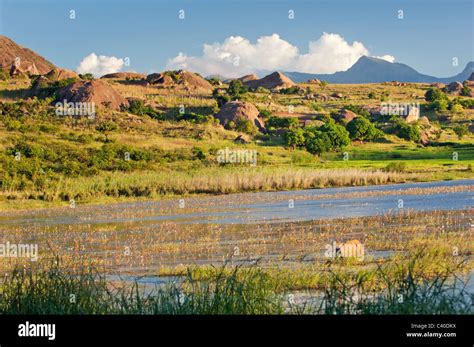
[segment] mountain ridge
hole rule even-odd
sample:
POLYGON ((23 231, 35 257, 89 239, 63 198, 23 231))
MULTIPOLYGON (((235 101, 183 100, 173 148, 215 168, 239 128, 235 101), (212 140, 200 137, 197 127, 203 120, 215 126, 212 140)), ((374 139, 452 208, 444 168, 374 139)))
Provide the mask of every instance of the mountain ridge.
POLYGON ((408 65, 401 63, 391 63, 384 60, 372 57, 362 56, 358 61, 347 70, 336 72, 332 74, 317 74, 297 72, 285 72, 283 73, 297 83, 304 82, 311 79, 315 79, 324 80, 330 83, 348 84, 353 83, 378 83, 394 81, 405 82, 432 83, 434 82, 449 83, 459 81, 463 81, 469 78, 474 69, 474 62, 469 62, 461 73, 450 77, 436 77, 420 73, 408 65))

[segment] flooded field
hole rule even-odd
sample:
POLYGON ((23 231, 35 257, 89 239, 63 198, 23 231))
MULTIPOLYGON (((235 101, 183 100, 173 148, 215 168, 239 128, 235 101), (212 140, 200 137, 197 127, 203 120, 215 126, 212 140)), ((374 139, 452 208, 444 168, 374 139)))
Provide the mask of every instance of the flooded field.
MULTIPOLYGON (((188 266, 230 263, 247 265, 258 263, 263 266, 278 266, 291 267, 325 262, 328 245, 355 239, 364 246, 364 262, 373 262, 404 251, 405 243, 419 237, 441 238, 447 236, 472 240, 474 189, 473 180, 456 181, 326 189, 269 193, 253 193, 211 197, 187 198, 167 201, 78 206, 47 210, 0 212, 0 240, 11 243, 38 244, 40 258, 56 255, 70 259, 85 259, 98 263, 106 273, 115 274, 151 275, 173 273, 176 269, 188 266)), ((462 242, 458 248, 473 246, 468 242, 462 242)), ((2 265, 7 266, 18 259, 11 259, 2 265)))

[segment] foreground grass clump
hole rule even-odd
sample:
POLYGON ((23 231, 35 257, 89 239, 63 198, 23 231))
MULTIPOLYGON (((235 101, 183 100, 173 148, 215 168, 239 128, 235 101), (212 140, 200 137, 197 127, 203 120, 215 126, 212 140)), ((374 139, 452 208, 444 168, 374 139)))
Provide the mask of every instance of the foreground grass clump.
POLYGON ((421 250, 405 261, 398 257, 383 266, 378 266, 376 270, 353 274, 333 272, 328 282, 325 286, 323 303, 320 307, 321 313, 328 314, 465 314, 472 313, 472 296, 466 289, 466 282, 460 276, 464 271, 465 261, 448 261, 432 263, 435 259, 443 256, 441 251, 436 249, 434 257, 428 256, 421 250))
POLYGON ((58 260, 48 266, 35 272, 30 270, 16 269, 4 279, 0 287, 0 314, 7 314, 278 314, 284 312, 282 302, 272 289, 266 275, 256 268, 238 275, 239 270, 235 269, 230 275, 217 268, 212 277, 205 281, 195 281, 190 271, 181 283, 171 283, 147 293, 138 284, 113 286, 105 276, 86 267, 75 273, 70 273, 60 265, 58 260))
POLYGON ((86 266, 73 273, 61 267, 58 260, 43 268, 36 270, 17 269, 5 277, 0 286, 0 314, 7 314, 285 314, 472 314, 472 298, 460 276, 464 273, 465 261, 448 259, 444 251, 436 249, 431 252, 420 251, 407 258, 397 257, 372 269, 368 268, 352 271, 346 268, 330 266, 313 276, 318 276, 319 290, 311 293, 311 300, 298 303, 287 298, 298 295, 288 290, 293 286, 292 281, 298 279, 298 275, 292 277, 291 282, 278 270, 263 269, 255 266, 247 268, 212 267, 204 269, 190 268, 179 280, 147 290, 136 282, 131 285, 109 281, 105 276, 86 266))

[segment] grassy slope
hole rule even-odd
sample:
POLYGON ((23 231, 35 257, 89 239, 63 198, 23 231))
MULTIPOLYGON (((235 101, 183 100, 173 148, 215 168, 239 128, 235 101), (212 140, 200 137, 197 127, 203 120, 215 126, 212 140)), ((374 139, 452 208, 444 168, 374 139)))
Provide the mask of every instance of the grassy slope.
MULTIPOLYGON (((327 153, 318 158, 304 151, 286 149, 280 139, 275 138, 265 141, 258 140, 246 145, 237 145, 232 140, 239 134, 214 125, 200 125, 184 122, 155 121, 146 116, 136 116, 124 113, 100 112, 97 119, 112 119, 119 127, 110 134, 111 144, 152 154, 154 159, 133 164, 131 168, 118 171, 109 167, 90 174, 79 168, 78 172, 58 174, 59 169, 53 159, 41 159, 39 165, 48 175, 43 179, 37 174, 26 184, 4 186, 0 194, 0 208, 40 207, 67 203, 72 197, 79 203, 144 198, 160 198, 164 195, 180 195, 192 193, 225 193, 242 191, 295 189, 342 185, 375 184, 394 182, 472 178, 474 173, 467 166, 474 163, 473 134, 459 141, 450 128, 443 131, 437 146, 425 147, 389 136, 387 143, 354 143, 343 150, 349 153, 349 161, 342 160, 342 153, 327 153), (215 151, 226 147, 256 149, 258 153, 258 164, 256 168, 243 165, 218 166, 215 151), (406 172, 393 174, 372 171, 385 168, 392 161, 404 161, 407 165, 406 172), (196 146, 205 153, 206 159, 197 159, 193 151, 196 146), (458 152, 459 161, 452 160, 453 152, 458 152), (358 169, 348 172, 347 168, 358 169), (374 177, 364 179, 368 174, 374 177)), ((68 151, 82 158, 100 150, 104 145, 104 135, 96 131, 93 123, 83 120, 76 122, 71 119, 58 118, 34 119, 24 118, 20 129, 8 130, 4 122, 0 122, 0 154, 11 161, 11 153, 5 153, 22 139, 28 143, 59 152, 68 151)), ((378 98, 384 91, 392 101, 420 102, 427 86, 417 85, 398 87, 387 84, 363 85, 330 85, 325 88, 310 86, 315 92, 330 94, 338 91, 348 98, 317 102, 326 113, 350 104, 379 106, 381 100, 366 97, 372 90, 378 98)), ((115 88, 125 96, 140 97, 154 102, 166 112, 175 112, 181 104, 189 109, 211 114, 216 102, 208 94, 188 95, 181 92, 140 86, 121 81, 111 81, 115 88)), ((295 105, 290 116, 315 114, 310 103, 301 96, 274 94, 270 103, 266 94, 251 93, 244 97, 261 108, 269 109, 274 113, 288 113, 288 105, 295 105)), ((15 81, 1 84, 0 100, 8 101, 17 100, 28 86, 27 81, 15 81)), ((447 128, 457 122, 472 122, 474 110, 466 110, 462 117, 450 115, 451 120, 440 125, 447 128)), ((67 161, 71 155, 64 152, 56 161, 67 161)), ((431 120, 438 120, 440 115, 428 114, 431 120)), ((75 165, 73 160, 64 166, 75 165)))

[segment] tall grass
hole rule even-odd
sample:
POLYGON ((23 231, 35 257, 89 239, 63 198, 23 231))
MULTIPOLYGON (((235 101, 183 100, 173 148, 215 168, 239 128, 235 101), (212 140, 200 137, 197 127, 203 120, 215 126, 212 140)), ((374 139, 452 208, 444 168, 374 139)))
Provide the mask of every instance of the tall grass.
POLYGON ((25 198, 52 201, 61 200, 68 201, 73 198, 78 201, 104 197, 141 197, 154 198, 166 195, 199 194, 221 194, 256 191, 270 191, 332 187, 373 185, 391 183, 403 182, 407 180, 409 175, 393 172, 384 172, 377 170, 347 169, 320 169, 285 167, 259 167, 255 168, 233 167, 214 167, 183 171, 146 171, 130 173, 119 172, 105 173, 91 177, 65 178, 48 182, 41 190, 29 189, 24 191, 10 190, 4 190, 3 194, 8 196, 8 199, 20 199, 25 198))
POLYGON ((431 268, 427 262, 427 258, 420 252, 403 262, 393 262, 387 266, 381 266, 376 270, 357 273, 330 271, 320 298, 314 303, 293 304, 286 301, 288 292, 280 292, 281 286, 275 277, 258 267, 242 268, 214 268, 205 275, 190 269, 182 280, 164 285, 147 292, 137 284, 113 286, 103 275, 86 266, 74 274, 62 267, 57 259, 47 266, 38 270, 16 269, 3 279, 0 285, 0 314, 244 314, 362 314, 472 314, 472 299, 466 289, 465 284, 457 275, 462 270, 463 262, 457 262, 455 266, 448 265, 436 272, 424 271, 431 268))

